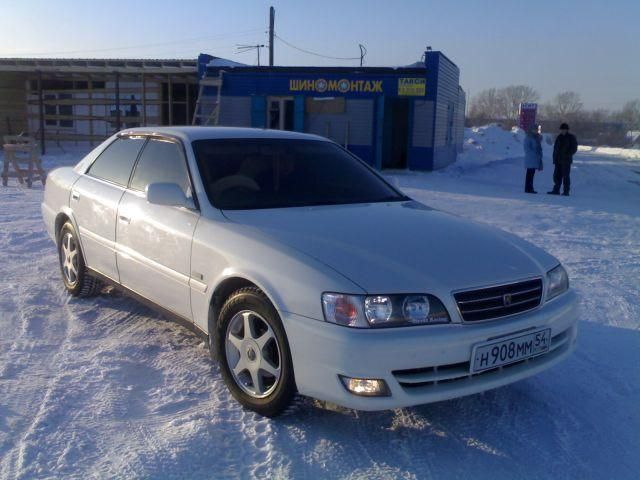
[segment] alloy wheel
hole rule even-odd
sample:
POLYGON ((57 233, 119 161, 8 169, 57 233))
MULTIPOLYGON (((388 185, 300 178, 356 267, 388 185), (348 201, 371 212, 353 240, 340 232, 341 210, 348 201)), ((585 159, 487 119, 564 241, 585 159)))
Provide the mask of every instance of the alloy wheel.
POLYGON ((78 281, 79 271, 78 255, 79 251, 77 243, 74 237, 70 232, 66 232, 62 239, 60 250, 60 259, 62 270, 66 280, 70 285, 74 285, 78 281))
POLYGON ((265 398, 275 390, 281 378, 281 351, 275 333, 266 320, 256 312, 245 310, 237 313, 233 316, 228 325, 226 335, 226 357, 229 368, 235 383, 247 394, 254 398, 265 398))

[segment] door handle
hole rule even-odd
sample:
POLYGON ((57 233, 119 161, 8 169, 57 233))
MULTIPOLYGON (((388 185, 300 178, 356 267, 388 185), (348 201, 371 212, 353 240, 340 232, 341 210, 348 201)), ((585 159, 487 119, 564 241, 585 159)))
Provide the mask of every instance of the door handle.
POLYGON ((71 194, 71 199, 73 200, 77 200, 81 197, 80 196, 79 192, 75 191, 72 191, 71 194))
POLYGON ((119 217, 120 221, 125 222, 123 223, 129 224, 132 218, 124 215, 119 215, 119 217))

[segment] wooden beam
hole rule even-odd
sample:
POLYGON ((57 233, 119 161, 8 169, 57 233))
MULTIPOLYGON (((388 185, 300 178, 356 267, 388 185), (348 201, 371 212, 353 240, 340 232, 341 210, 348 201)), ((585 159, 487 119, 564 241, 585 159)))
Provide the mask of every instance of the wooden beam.
POLYGON ((189 125, 190 119, 189 111, 190 89, 190 85, 187 83, 184 84, 185 88, 185 100, 186 98, 185 105, 185 125, 189 125))
POLYGON ((172 118, 173 110, 173 106, 172 85, 172 79, 170 74, 167 75, 168 84, 167 82, 168 92, 168 124, 170 127, 173 123, 173 116, 172 118))
MULTIPOLYGON (((93 84, 91 75, 87 75, 88 89, 88 94, 89 100, 93 100, 93 84)), ((89 136, 93 138, 94 130, 93 118, 89 118, 89 136)), ((89 117, 93 117, 93 105, 89 105, 89 117)), ((90 140, 91 147, 93 147, 93 140, 90 140)))
MULTIPOLYGON (((116 99, 114 98, 99 99, 77 98, 70 99, 52 99, 43 101, 43 105, 112 105, 116 103, 116 99)), ((157 105, 168 104, 168 101, 158 100, 147 100, 147 103, 151 105, 157 105)), ((28 103, 34 105, 40 104, 38 100, 29 100, 28 103)), ((186 101, 173 101, 172 104, 184 104, 186 101)))
MULTIPOLYGON (((117 122, 117 116, 105 115, 71 115, 45 114, 44 117, 45 120, 61 120, 84 121, 100 121, 117 122)), ((24 116, 31 118, 39 118, 41 115, 34 113, 28 113, 24 116)), ((158 116, 147 116, 151 119, 155 119, 159 120, 161 118, 158 116)))
POLYGON ((39 107, 39 115, 40 135, 41 151, 41 155, 45 155, 46 148, 45 145, 45 131, 44 108, 42 86, 42 79, 41 72, 38 72, 38 85, 39 107))
POLYGON ((119 90, 120 84, 119 73, 117 70, 115 73, 115 81, 116 97, 115 96, 116 103, 116 127, 117 131, 121 131, 121 127, 120 98, 120 94, 119 90))
POLYGON ((142 126, 146 126, 147 124, 147 113, 146 90, 146 77, 145 73, 141 73, 142 87, 142 126))

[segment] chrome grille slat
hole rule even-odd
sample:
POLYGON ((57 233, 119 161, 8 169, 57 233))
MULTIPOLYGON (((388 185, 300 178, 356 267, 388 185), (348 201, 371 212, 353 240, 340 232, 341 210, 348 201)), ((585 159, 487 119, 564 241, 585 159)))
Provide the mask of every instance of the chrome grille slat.
MULTIPOLYGON (((481 309, 471 310, 461 310, 461 312, 465 314, 468 313, 474 313, 495 310, 502 309, 505 307, 503 306, 499 306, 497 307, 490 307, 481 309)), ((517 306, 522 304, 529 303, 535 300, 539 300, 536 298, 531 298, 521 301, 517 302, 513 302, 509 305, 512 306, 517 306)))
MULTIPOLYGON (((460 305, 462 305, 471 303, 475 303, 479 301, 486 301, 493 300, 502 299, 501 295, 497 296, 496 296, 484 298, 480 300, 473 300, 461 301, 457 303, 460 305)), ((517 296, 522 295, 527 293, 536 292, 541 290, 541 287, 534 287, 536 288, 526 289, 528 290, 519 291, 512 293, 513 296, 517 296)))
POLYGON ((542 279, 539 278, 508 284, 482 288, 454 293, 454 297, 463 321, 468 322, 490 320, 531 310, 539 305, 542 299, 543 289, 542 279))

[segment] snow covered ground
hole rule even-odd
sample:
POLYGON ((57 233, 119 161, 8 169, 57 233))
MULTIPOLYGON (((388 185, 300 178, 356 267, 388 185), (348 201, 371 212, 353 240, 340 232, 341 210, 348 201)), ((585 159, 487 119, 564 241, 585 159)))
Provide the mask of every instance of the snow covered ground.
MULTIPOLYGON (((523 194, 522 134, 491 128, 468 130, 464 153, 456 164, 441 172, 388 174, 409 195, 432 206, 511 231, 550 251, 564 263, 581 298, 582 318, 578 350, 570 359, 537 377, 479 395, 415 408, 373 413, 345 411, 307 401, 295 414, 271 421, 243 410, 231 399, 201 340, 132 300, 111 291, 91 300, 70 299, 63 291, 53 245, 45 233, 40 216, 41 188, 0 187, 0 474, 0 478, 348 478, 476 478, 507 479, 530 478, 633 479, 640 470, 640 157, 637 151, 581 149, 574 164, 572 197, 523 194)), ((545 146, 545 170, 536 176, 535 186, 542 194, 551 187, 550 145, 545 146)), ((75 163, 81 154, 48 155, 45 166, 75 163)))

